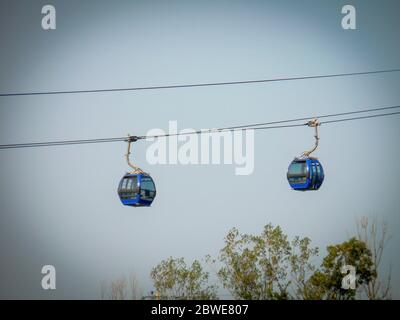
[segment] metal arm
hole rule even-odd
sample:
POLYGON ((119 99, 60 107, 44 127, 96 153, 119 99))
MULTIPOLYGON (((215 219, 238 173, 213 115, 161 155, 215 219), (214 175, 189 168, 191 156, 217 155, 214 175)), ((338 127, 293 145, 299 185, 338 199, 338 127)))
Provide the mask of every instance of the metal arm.
POLYGON ((317 148, 319 144, 319 136, 318 127, 320 124, 318 121, 318 119, 312 119, 306 124, 310 127, 314 127, 315 129, 315 136, 314 134, 315 140, 315 146, 311 150, 303 152, 304 153, 300 156, 303 158, 306 158, 310 156, 317 148))
POLYGON ((131 154, 130 150, 131 144, 132 142, 136 142, 138 139, 138 137, 134 136, 130 136, 128 133, 128 139, 125 141, 128 142, 127 152, 125 156, 128 164, 134 171, 131 173, 136 174, 146 173, 143 170, 136 166, 131 163, 130 158, 130 154, 131 154))

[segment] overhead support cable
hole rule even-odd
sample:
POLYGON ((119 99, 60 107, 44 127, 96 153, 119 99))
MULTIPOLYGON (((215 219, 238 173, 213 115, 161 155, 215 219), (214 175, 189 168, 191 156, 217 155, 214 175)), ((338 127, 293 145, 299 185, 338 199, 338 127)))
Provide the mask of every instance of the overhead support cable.
MULTIPOLYGON (((133 141, 185 135, 184 136, 199 134, 211 134, 221 132, 237 131, 256 130, 263 130, 289 128, 305 126, 309 125, 309 121, 305 123, 299 123, 285 124, 292 122, 298 122, 309 119, 335 117, 339 116, 355 114, 400 108, 400 106, 394 106, 390 107, 387 107, 341 113, 293 119, 283 120, 279 121, 267 122, 261 124, 245 125, 240 125, 236 126, 202 130, 192 131, 194 132, 164 134, 160 135, 129 136, 128 141, 126 137, 117 137, 92 139, 66 140, 41 142, 25 143, 3 144, 0 145, 0 149, 28 148, 39 147, 64 146, 69 145, 77 145, 103 143, 114 142, 133 141)), ((329 120, 319 122, 319 125, 321 125, 367 119, 389 116, 399 115, 400 111, 390 112, 345 118, 329 120)))
POLYGON ((193 83, 169 85, 144 86, 136 87, 125 87, 97 89, 67 90, 41 91, 23 92, 6 92, 0 93, 0 97, 34 96, 39 95, 52 95, 75 94, 101 93, 114 92, 134 91, 155 90, 175 89, 188 88, 220 86, 242 85, 266 83, 292 81, 319 79, 343 77, 369 75, 400 72, 399 68, 396 69, 390 69, 369 71, 345 73, 324 74, 305 76, 284 77, 265 79, 246 80, 238 81, 215 82, 193 83))

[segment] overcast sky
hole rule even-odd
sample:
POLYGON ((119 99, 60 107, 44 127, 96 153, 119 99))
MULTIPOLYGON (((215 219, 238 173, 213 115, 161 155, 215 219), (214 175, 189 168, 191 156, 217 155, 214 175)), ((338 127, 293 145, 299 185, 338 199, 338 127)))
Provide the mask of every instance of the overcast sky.
MULTIPOLYGON (((142 141, 133 144, 133 158, 155 179, 158 194, 151 208, 131 208, 120 205, 116 191, 120 178, 128 169, 124 159, 126 146, 124 142, 92 145, 0 150, 0 298, 99 298, 100 283, 133 273, 137 277, 143 295, 153 289, 149 275, 152 267, 169 256, 184 257, 189 263, 208 254, 216 256, 223 245, 223 238, 233 226, 246 233, 260 233, 266 223, 278 224, 290 235, 309 236, 319 248, 346 240, 355 231, 355 218, 364 215, 387 220, 392 237, 384 257, 383 272, 392 266, 394 297, 400 298, 400 234, 400 202, 398 185, 400 180, 400 116, 321 126, 320 146, 316 154, 325 168, 326 180, 318 192, 299 193, 291 190, 286 179, 287 168, 292 158, 313 145, 313 131, 307 127, 255 132, 255 169, 251 176, 235 176, 235 165, 149 165, 145 155, 150 142, 142 141), (41 287, 41 267, 47 264, 55 265, 57 273, 57 290, 44 292, 41 287)), ((397 0, 373 1, 187 1, 16 1, 0 0, 0 93, 91 89, 242 80, 400 68, 400 4, 397 0), (357 30, 343 30, 341 26, 341 8, 350 2, 357 9, 357 30), (41 29, 42 5, 56 6, 57 30, 45 31, 41 29)), ((112 137, 144 133, 153 128, 168 129, 169 121, 178 120, 178 128, 210 128, 396 105, 400 104, 399 73, 276 83, 132 92, 12 97, 0 97, 0 144, 112 137)))

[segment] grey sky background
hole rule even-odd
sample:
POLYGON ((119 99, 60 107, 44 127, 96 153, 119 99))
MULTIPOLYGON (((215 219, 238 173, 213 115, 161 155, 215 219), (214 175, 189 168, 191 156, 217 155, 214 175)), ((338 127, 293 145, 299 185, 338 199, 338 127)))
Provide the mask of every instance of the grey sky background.
MULTIPOLYGON (((121 143, 29 149, 0 150, 0 298, 54 298, 91 299, 99 297, 101 282, 134 273, 144 295, 152 289, 149 273, 152 267, 169 256, 184 257, 189 262, 209 254, 216 256, 229 229, 236 227, 242 232, 258 234, 269 221, 291 235, 309 236, 322 250, 328 245, 346 240, 355 230, 355 218, 364 215, 387 220, 392 237, 384 258, 383 271, 392 266, 393 297, 400 298, 400 260, 399 253, 400 201, 398 187, 400 175, 399 116, 384 118, 322 126, 320 146, 316 154, 324 166, 327 180, 318 192, 297 193, 291 190, 286 180, 287 167, 292 158, 313 145, 313 131, 307 127, 255 132, 255 170, 251 176, 234 176, 234 165, 148 165, 144 156, 149 142, 141 141, 133 145, 133 157, 144 170, 150 171, 157 185, 158 194, 151 208, 128 208, 121 205, 116 193, 117 184, 128 168, 124 160, 126 144, 121 143), (42 291, 40 267, 53 264, 57 271, 57 291, 42 291)), ((57 90, 74 90, 240 80, 375 70, 400 67, 400 2, 394 1, 114 1, 8 1, 0 0, 0 93, 57 90), (52 3, 57 9, 57 30, 44 32, 41 28, 41 7, 52 3), (346 31, 341 28, 341 7, 350 3, 357 8, 357 31, 346 31)), ((400 104, 399 73, 377 75, 251 85, 134 92, 46 96, 0 97, 0 144, 56 140, 113 137, 128 134, 144 134, 152 128, 168 129, 168 121, 177 119, 179 128, 207 128, 396 105, 400 104)))

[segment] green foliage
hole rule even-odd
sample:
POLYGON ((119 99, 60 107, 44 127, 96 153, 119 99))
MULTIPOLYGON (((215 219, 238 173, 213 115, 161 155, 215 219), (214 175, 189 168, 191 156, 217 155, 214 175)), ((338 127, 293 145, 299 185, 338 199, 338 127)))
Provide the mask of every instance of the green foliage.
POLYGON ((310 241, 308 238, 301 239, 297 237, 290 243, 286 234, 284 234, 279 226, 273 227, 270 223, 264 227, 262 234, 257 236, 251 235, 240 235, 237 229, 232 229, 225 238, 225 247, 220 251, 219 261, 222 265, 218 272, 218 275, 224 287, 229 290, 236 299, 287 299, 291 297, 289 287, 292 282, 289 275, 293 274, 295 278, 296 288, 294 295, 302 295, 303 285, 305 282, 307 272, 311 266, 309 260, 312 256, 317 254, 317 249, 309 249, 310 241))
POLYGON ((372 258, 372 254, 365 243, 355 238, 354 238, 340 244, 328 246, 327 248, 328 254, 323 260, 320 270, 316 271, 309 281, 309 298, 316 299, 355 299, 356 295, 356 290, 346 289, 342 289, 342 280, 344 276, 341 272, 342 265, 350 265, 356 268, 356 286, 359 287, 366 284, 375 279, 377 275, 372 258))
POLYGON ((297 299, 309 299, 310 295, 311 295, 309 283, 308 281, 310 277, 315 271, 315 267, 311 260, 315 257, 318 256, 319 250, 316 246, 315 248, 310 247, 311 243, 310 239, 306 237, 304 238, 299 238, 297 235, 292 242, 292 250, 290 258, 290 263, 292 278, 292 282, 295 286, 293 297, 297 299))
MULTIPOLYGON (((321 266, 317 269, 313 261, 318 255, 319 249, 311 246, 311 241, 308 237, 302 238, 296 236, 291 242, 279 226, 267 224, 260 235, 240 234, 236 228, 231 229, 225 238, 225 244, 216 260, 208 256, 207 260, 213 266, 217 266, 215 271, 223 287, 228 290, 235 299, 354 299, 360 296, 356 290, 342 288, 342 280, 347 275, 342 273, 342 266, 349 265, 356 269, 356 289, 368 289, 368 298, 389 297, 390 277, 387 285, 388 289, 382 290, 377 281, 377 268, 385 244, 383 240, 379 242, 378 250, 371 252, 367 242, 359 238, 352 238, 345 242, 327 247, 327 254, 322 261, 321 266), (382 295, 379 290, 384 291, 382 295)), ((190 268, 186 266, 183 258, 177 259, 170 258, 163 261, 152 270, 151 275, 155 287, 161 298, 168 299, 216 299, 216 287, 208 285, 209 274, 203 271, 202 267, 198 261, 194 261, 190 268)))
POLYGON ((187 266, 183 258, 174 259, 171 257, 162 261, 155 267, 151 270, 151 278, 152 278, 159 297, 162 299, 179 299, 192 300, 199 299, 203 300, 212 299, 216 299, 216 290, 214 286, 207 286, 209 274, 203 271, 201 264, 196 259, 189 268, 187 266))

